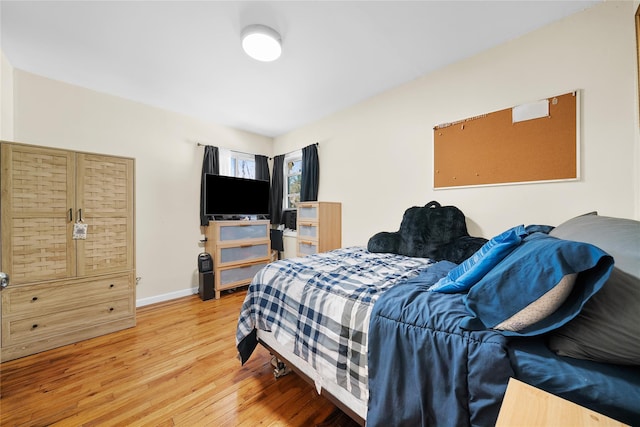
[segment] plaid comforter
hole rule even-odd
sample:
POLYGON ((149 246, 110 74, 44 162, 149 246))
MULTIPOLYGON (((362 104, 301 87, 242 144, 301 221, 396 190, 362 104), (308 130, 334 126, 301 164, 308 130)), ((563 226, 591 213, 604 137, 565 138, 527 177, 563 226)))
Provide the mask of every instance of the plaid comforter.
POLYGON ((407 257, 394 254, 372 253, 361 247, 351 247, 301 258, 286 259, 269 264, 257 273, 250 285, 240 313, 236 335, 236 342, 242 364, 249 358, 257 343, 255 329, 271 331, 278 342, 293 348, 293 352, 312 366, 317 371, 316 385, 319 389, 324 381, 336 382, 357 398, 366 401, 368 396, 367 374, 368 370, 367 353, 367 339, 370 315, 374 303, 381 293, 393 286, 415 276, 432 262, 428 259, 407 257))

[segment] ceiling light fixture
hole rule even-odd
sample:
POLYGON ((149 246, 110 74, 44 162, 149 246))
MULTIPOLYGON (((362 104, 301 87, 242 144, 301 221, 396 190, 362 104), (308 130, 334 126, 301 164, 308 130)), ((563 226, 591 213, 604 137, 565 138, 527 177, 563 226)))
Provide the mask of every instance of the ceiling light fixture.
POLYGON ((242 46, 245 52, 251 57, 257 60, 267 62, 273 61, 279 58, 282 52, 281 39, 279 33, 265 25, 256 24, 248 26, 243 30, 241 35, 242 41, 242 46))

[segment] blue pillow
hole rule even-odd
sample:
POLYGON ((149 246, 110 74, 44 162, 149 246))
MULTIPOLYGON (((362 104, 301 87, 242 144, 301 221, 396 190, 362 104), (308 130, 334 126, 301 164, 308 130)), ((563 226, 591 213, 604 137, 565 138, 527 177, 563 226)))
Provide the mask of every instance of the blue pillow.
POLYGON ((447 260, 443 260, 429 265, 420 272, 417 276, 410 279, 404 284, 408 284, 422 286, 425 290, 432 286, 452 270, 458 266, 454 263, 447 260))
POLYGON ((567 297, 555 311, 538 321, 517 330, 502 330, 503 335, 512 336, 523 336, 538 335, 558 328, 577 316, 588 299, 601 289, 612 271, 614 262, 612 257, 594 245, 560 239, 540 233, 534 233, 523 240, 522 244, 505 257, 497 266, 483 277, 463 298, 470 315, 461 320, 460 325, 463 329, 475 330, 493 328, 521 312, 557 286, 566 276, 578 273, 573 288, 567 297))
POLYGON ((546 225, 532 224, 525 227, 527 234, 532 234, 536 232, 540 232, 545 234, 549 234, 554 228, 553 226, 546 225))
POLYGON ((446 293, 454 293, 467 291, 506 256, 519 245, 523 237, 527 235, 524 225, 518 225, 496 236, 482 246, 477 252, 448 273, 448 274, 428 290, 432 291, 446 293))

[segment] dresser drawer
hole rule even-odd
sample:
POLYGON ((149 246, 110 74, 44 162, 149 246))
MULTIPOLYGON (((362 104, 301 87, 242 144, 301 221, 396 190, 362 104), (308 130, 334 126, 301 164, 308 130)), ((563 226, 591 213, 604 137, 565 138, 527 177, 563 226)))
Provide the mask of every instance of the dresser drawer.
POLYGON ((219 270, 217 279, 219 284, 218 289, 223 289, 226 287, 232 287, 241 282, 250 282, 258 271, 269 263, 266 261, 262 263, 252 264, 233 268, 223 269, 219 270))
POLYGON ((313 223, 304 223, 300 222, 298 226, 297 232, 299 237, 314 239, 318 239, 318 225, 313 223))
POLYGON ((269 239, 268 224, 253 224, 249 223, 245 224, 238 224, 238 221, 231 224, 216 223, 215 227, 219 227, 218 235, 219 237, 219 242, 223 242, 240 240, 261 239, 269 239))
POLYGON ((297 251, 299 256, 303 256, 310 255, 318 253, 318 246, 316 242, 304 240, 298 240, 298 247, 297 251))
POLYGON ((16 287, 8 287, 2 291, 2 306, 3 316, 30 316, 34 314, 40 314, 52 311, 58 311, 97 301, 107 301, 130 295, 133 290, 133 279, 131 274, 69 281, 54 282, 16 287))
POLYGON ((72 332, 96 327, 100 324, 132 316, 135 308, 133 298, 125 297, 112 301, 108 301, 76 307, 72 309, 45 314, 34 314, 28 317, 3 317, 2 324, 2 346, 8 346, 46 338, 48 339, 58 334, 68 334, 72 332))
POLYGON ((222 266, 222 265, 240 262, 244 262, 266 258, 270 256, 268 243, 263 243, 261 244, 250 244, 238 246, 226 247, 218 247, 218 264, 222 266))
POLYGON ((313 220, 318 220, 318 205, 314 203, 310 203, 308 204, 299 204, 298 207, 298 214, 297 212, 298 222, 300 219, 313 220))

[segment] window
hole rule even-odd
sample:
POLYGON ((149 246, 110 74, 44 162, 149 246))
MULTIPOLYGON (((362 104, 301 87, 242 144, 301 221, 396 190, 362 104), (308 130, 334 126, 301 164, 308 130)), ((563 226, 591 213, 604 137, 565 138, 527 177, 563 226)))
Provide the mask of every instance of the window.
POLYGON ((242 153, 232 151, 230 158, 230 172, 231 176, 242 178, 255 179, 255 156, 253 155, 242 153))
POLYGON ((220 166, 219 173, 222 175, 235 177, 255 179, 255 155, 230 150, 223 148, 219 148, 219 156, 220 166))
POLYGON ((295 209, 300 200, 301 179, 302 163, 302 151, 296 151, 285 156, 284 163, 284 180, 285 184, 284 205, 284 209, 295 209))

